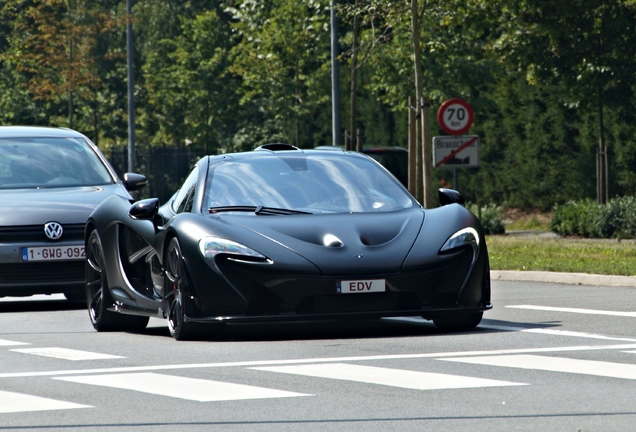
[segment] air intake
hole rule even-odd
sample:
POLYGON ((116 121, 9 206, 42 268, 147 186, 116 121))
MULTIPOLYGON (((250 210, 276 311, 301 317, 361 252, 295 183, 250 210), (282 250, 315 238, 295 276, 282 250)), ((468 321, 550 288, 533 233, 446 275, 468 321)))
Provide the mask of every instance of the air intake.
POLYGON ((255 151, 263 150, 276 151, 280 151, 301 150, 297 147, 289 144, 283 143, 268 143, 270 144, 265 144, 256 148, 255 151))

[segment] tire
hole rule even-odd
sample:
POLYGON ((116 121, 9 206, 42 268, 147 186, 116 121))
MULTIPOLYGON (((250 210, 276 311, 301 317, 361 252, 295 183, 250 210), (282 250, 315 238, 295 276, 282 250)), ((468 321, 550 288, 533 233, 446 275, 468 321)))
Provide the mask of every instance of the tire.
POLYGON ((167 307, 167 321, 169 330, 172 337, 177 340, 184 340, 191 339, 195 334, 194 324, 185 321, 186 311, 188 307, 186 289, 187 285, 187 281, 184 262, 179 243, 176 238, 172 238, 166 251, 166 255, 164 260, 166 268, 165 275, 165 299, 167 307))
POLYGON ((96 230, 91 232, 87 243, 85 279, 86 283, 86 299, 89 316, 93 328, 99 332, 114 331, 135 331, 144 329, 149 321, 148 317, 140 316, 124 315, 107 309, 115 304, 110 295, 104 267, 104 255, 100 237, 96 230))
POLYGON ((448 313, 434 317, 433 322, 437 328, 443 331, 459 331, 472 329, 478 326, 481 321, 483 316, 483 312, 471 313, 464 313, 457 312, 453 313, 448 313))

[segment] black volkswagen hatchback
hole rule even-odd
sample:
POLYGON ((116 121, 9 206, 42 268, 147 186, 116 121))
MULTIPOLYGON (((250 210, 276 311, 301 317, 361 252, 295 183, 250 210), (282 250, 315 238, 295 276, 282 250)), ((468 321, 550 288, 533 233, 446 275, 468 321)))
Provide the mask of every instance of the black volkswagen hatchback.
POLYGON ((68 129, 41 127, 5 126, 0 128, 0 297, 63 293, 68 299, 79 300, 85 296, 84 278, 85 256, 83 237, 85 223, 92 210, 109 195, 131 198, 129 192, 143 187, 146 183, 145 177, 134 174, 125 174, 123 183, 99 149, 85 136, 78 132, 68 129))

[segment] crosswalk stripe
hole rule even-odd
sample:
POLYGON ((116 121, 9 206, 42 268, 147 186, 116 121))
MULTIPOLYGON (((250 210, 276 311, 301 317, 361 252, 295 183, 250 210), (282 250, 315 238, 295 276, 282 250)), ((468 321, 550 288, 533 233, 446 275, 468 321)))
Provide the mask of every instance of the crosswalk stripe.
POLYGON ((38 411, 59 410, 68 409, 91 408, 91 406, 72 403, 46 398, 18 393, 4 391, 0 391, 0 413, 12 413, 38 411))
POLYGON ((636 379, 636 365, 632 364, 617 363, 556 357, 531 355, 505 355, 501 356, 490 356, 458 358, 440 358, 440 360, 465 363, 527 369, 590 375, 605 377, 628 379, 636 379))
POLYGON ((0 346, 12 346, 29 345, 28 343, 12 341, 10 340, 6 340, 0 339, 0 346))
POLYGON ((36 348, 12 349, 11 351, 16 352, 36 355, 40 356, 56 358, 74 361, 110 359, 120 359, 125 357, 114 355, 91 352, 57 347, 46 347, 44 348, 36 348))
POLYGON ((510 305, 506 308, 513 308, 522 309, 543 311, 560 312, 573 313, 595 315, 617 316, 620 317, 636 317, 636 312, 630 311, 617 311, 597 310, 578 308, 551 307, 549 306, 522 305, 510 305))
POLYGON ((435 373, 413 371, 338 363, 320 364, 249 368, 256 370, 343 380, 420 390, 430 390, 487 387, 527 385, 520 383, 435 373))
POLYGON ((151 373, 129 373, 125 374, 115 374, 69 377, 59 377, 54 379, 78 383, 131 390, 152 394, 203 402, 237 400, 310 396, 314 395, 297 393, 267 388, 238 384, 151 373))

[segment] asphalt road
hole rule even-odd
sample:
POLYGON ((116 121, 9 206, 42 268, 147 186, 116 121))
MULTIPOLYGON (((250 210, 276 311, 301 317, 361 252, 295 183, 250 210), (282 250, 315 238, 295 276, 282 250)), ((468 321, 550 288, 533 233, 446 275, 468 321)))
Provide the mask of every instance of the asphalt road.
POLYGON ((440 333, 431 323, 418 319, 232 326, 215 336, 187 342, 172 341, 164 322, 154 318, 146 330, 139 333, 97 333, 91 328, 85 309, 56 298, 0 299, 0 431, 130 431, 301 431, 631 431, 636 418, 634 390, 636 375, 636 304, 634 287, 591 284, 509 281, 493 273, 493 308, 474 332, 440 333))

